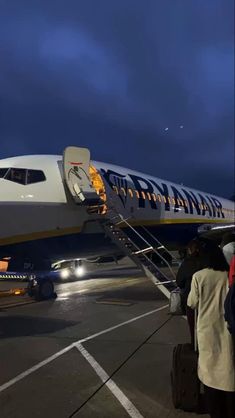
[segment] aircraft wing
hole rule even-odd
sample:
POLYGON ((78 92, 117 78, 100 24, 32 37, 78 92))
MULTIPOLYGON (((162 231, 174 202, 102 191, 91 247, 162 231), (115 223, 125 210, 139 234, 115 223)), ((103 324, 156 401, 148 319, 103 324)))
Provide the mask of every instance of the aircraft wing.
POLYGON ((216 240, 217 241, 221 241, 222 238, 225 233, 231 232, 235 232, 235 224, 225 224, 221 225, 215 224, 204 224, 198 228, 198 234, 203 237, 216 240))

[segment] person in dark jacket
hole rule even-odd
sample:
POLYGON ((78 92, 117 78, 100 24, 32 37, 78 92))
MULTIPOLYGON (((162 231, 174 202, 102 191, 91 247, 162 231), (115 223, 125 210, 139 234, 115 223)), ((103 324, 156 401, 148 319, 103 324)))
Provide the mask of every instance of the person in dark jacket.
POLYGON ((183 313, 186 314, 188 322, 191 338, 191 343, 194 347, 194 310, 187 306, 187 299, 190 292, 191 286, 192 277, 194 273, 206 267, 206 259, 205 255, 209 248, 214 245, 211 241, 198 238, 196 238, 189 242, 187 249, 187 255, 180 266, 176 276, 176 282, 178 286, 181 290, 181 301, 183 313))

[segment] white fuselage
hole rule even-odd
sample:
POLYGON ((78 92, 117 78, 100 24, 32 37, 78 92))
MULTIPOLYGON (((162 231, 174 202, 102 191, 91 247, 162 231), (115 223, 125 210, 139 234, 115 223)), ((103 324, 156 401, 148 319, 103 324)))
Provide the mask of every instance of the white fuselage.
MULTIPOLYGON (((66 186, 63 175, 62 156, 46 156, 40 155, 16 157, 0 160, 0 169, 17 168, 32 170, 41 170, 45 175, 45 181, 29 184, 20 184, 0 176, 0 249, 6 246, 37 240, 80 233, 85 222, 93 216, 87 213, 86 207, 75 203, 66 186)), ((118 212, 129 218, 130 222, 134 225, 196 224, 200 225, 206 223, 231 224, 234 220, 234 202, 216 196, 159 179, 152 176, 117 166, 93 161, 93 165, 99 172, 104 182, 107 198, 107 206, 114 206, 118 212)))

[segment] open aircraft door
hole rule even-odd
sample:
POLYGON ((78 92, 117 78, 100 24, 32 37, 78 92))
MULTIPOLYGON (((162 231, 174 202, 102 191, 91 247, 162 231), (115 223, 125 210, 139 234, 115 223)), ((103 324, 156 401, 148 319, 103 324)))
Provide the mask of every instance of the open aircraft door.
POLYGON ((72 196, 76 203, 81 205, 88 206, 96 206, 101 204, 101 200, 95 189, 92 184, 90 176, 90 152, 87 148, 71 147, 66 148, 63 155, 63 165, 65 180, 68 187, 72 196))

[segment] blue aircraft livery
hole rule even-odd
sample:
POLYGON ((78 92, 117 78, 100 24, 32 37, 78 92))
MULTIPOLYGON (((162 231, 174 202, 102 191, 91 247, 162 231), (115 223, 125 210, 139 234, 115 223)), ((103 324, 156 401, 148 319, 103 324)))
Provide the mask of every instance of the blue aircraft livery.
POLYGON ((166 183, 160 180, 156 182, 156 179, 147 178, 131 173, 124 175, 116 171, 108 169, 106 170, 102 168, 101 171, 102 176, 106 182, 112 189, 115 188, 120 191, 122 189, 126 192, 118 194, 123 206, 125 207, 127 201, 128 189, 136 190, 138 193, 138 204, 139 208, 145 208, 147 200, 145 199, 146 194, 151 197, 154 195, 159 197, 159 202, 157 199, 151 198, 148 200, 150 205, 153 210, 157 209, 160 202, 163 202, 165 211, 170 211, 172 206, 175 213, 178 212, 181 207, 184 210, 185 214, 207 216, 217 218, 225 218, 221 201, 217 198, 211 195, 203 194, 200 192, 196 192, 184 187, 180 188, 177 186, 170 183, 166 183))

